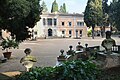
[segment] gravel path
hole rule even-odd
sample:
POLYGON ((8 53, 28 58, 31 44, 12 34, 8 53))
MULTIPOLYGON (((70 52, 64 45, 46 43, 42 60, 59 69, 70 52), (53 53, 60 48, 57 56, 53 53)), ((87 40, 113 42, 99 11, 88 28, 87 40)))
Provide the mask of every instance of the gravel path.
MULTIPOLYGON (((88 45, 90 46, 101 45, 101 43, 103 39, 104 38, 95 38, 94 40, 90 38, 84 38, 82 39, 40 39, 36 41, 26 41, 20 44, 20 45, 19 49, 11 49, 12 53, 12 56, 10 60, 9 60, 5 63, 0 64, 0 72, 4 72, 17 71, 25 71, 25 69, 19 62, 21 58, 25 55, 24 53, 24 49, 29 47, 30 48, 32 49, 32 53, 31 54, 35 56, 37 59, 37 61, 34 66, 38 66, 42 67, 49 66, 54 66, 56 63, 56 57, 60 54, 59 50, 60 52, 60 49, 64 49, 65 51, 66 52, 69 48, 68 49, 69 45, 72 45, 74 49, 74 51, 77 44, 79 40, 84 47, 85 42, 86 43, 90 44, 88 45)), ((120 38, 113 38, 116 40, 117 44, 119 44, 120 46, 120 38)), ((0 57, 2 57, 2 52, 3 52, 0 48, 0 57)))

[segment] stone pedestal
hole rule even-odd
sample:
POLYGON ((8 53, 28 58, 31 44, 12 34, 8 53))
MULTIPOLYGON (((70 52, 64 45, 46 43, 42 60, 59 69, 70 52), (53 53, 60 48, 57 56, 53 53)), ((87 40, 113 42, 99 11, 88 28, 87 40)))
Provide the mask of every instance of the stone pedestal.
POLYGON ((109 68, 114 67, 120 65, 120 54, 116 53, 114 53, 107 55, 109 54, 98 53, 96 61, 96 64, 102 68, 109 68))

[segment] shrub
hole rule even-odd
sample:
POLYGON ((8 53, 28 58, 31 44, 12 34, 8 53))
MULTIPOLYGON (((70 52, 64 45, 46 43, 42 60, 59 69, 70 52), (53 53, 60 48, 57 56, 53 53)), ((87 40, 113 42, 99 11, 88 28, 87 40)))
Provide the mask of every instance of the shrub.
POLYGON ((87 31, 87 35, 89 38, 92 34, 92 31, 87 31))
POLYGON ((8 39, 3 39, 0 45, 2 46, 2 50, 6 50, 7 53, 9 49, 14 48, 14 49, 19 47, 19 42, 16 42, 15 40, 7 38, 8 39))
POLYGON ((33 68, 29 71, 31 72, 25 72, 20 75, 17 80, 96 80, 96 77, 98 73, 98 70, 95 64, 94 64, 90 61, 83 61, 80 60, 76 61, 70 61, 66 62, 59 66, 53 67, 55 68, 51 67, 47 67, 43 68, 39 67, 33 68))

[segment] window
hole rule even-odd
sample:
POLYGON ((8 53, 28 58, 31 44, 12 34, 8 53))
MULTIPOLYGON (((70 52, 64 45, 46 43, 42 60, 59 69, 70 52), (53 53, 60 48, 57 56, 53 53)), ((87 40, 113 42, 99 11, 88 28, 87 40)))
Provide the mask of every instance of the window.
POLYGON ((62 31, 62 34, 65 34, 65 31, 62 31))
POLYGON ((82 37, 82 30, 80 30, 80 37, 82 37))
POLYGON ((47 24, 51 26, 52 24, 52 18, 48 18, 47 20, 47 24))
POLYGON ((46 25, 46 21, 44 17, 43 20, 43 25, 46 25))
POLYGON ((62 26, 64 26, 64 22, 62 22, 62 26))
POLYGON ((73 23, 69 22, 69 26, 73 25, 71 24, 73 23))
POLYGON ((84 26, 84 22, 77 22, 77 26, 84 26))
POLYGON ((80 30, 80 34, 82 34, 82 30, 80 30))
POLYGON ((72 34, 72 32, 73 31, 69 30, 69 34, 72 34))
POLYGON ((72 37, 72 30, 69 30, 69 37, 72 37))
POLYGON ((76 30, 76 33, 78 33, 78 30, 76 30))
POLYGON ((57 25, 57 19, 54 18, 54 25, 57 25))

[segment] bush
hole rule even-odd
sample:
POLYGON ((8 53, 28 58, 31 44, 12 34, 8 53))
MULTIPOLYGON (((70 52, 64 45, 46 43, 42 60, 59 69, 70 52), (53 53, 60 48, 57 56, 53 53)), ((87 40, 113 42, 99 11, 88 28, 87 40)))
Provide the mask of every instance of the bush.
POLYGON ((25 72, 20 75, 17 80, 96 80, 96 77, 98 73, 98 70, 95 64, 94 64, 90 61, 84 61, 78 60, 80 61, 71 61, 63 63, 63 65, 57 66, 53 68, 54 67, 47 67, 43 68, 39 67, 33 68, 29 71, 31 72, 25 72))
POLYGON ((3 39, 0 45, 2 46, 2 50, 6 50, 7 53, 8 51, 8 49, 14 48, 14 49, 19 47, 19 42, 16 42, 15 40, 7 38, 8 39, 3 39))
POLYGON ((91 37, 92 33, 92 31, 87 31, 87 36, 90 37, 91 37))

